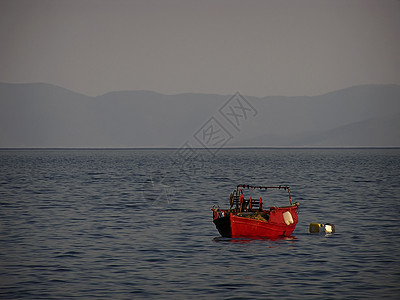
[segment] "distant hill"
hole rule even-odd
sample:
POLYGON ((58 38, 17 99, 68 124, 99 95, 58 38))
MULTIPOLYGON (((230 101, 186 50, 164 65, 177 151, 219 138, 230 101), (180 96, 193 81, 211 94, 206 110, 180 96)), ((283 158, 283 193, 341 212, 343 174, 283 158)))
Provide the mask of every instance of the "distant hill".
POLYGON ((244 144, 250 144, 254 146, 289 147, 400 147, 400 114, 396 114, 391 116, 371 119, 340 126, 331 129, 311 132, 303 132, 296 134, 281 136, 273 134, 268 134, 262 135, 243 141, 244 144))
POLYGON ((377 147, 400 146, 400 85, 369 85, 357 86, 314 97, 246 97, 258 113, 239 128, 234 128, 222 118, 218 111, 232 95, 194 94, 164 95, 148 91, 120 91, 112 92, 96 97, 89 97, 53 85, 41 83, 19 84, 0 83, 0 147, 180 147, 186 140, 191 140, 194 146, 202 146, 195 143, 193 136, 213 115, 228 130, 233 138, 227 146, 281 146, 285 147, 310 146, 348 147, 355 146, 367 147, 372 146, 377 147))
POLYGON ((256 118, 252 127, 242 135, 243 140, 238 143, 249 144, 256 146, 287 146, 356 147, 381 147, 400 146, 399 134, 400 130, 399 122, 400 106, 400 85, 364 85, 349 88, 314 97, 267 97, 260 99, 252 99, 254 104, 259 110, 261 117, 256 118), (258 128, 262 128, 264 133, 256 134, 258 128))
POLYGON ((400 113, 392 116, 371 119, 342 126, 319 133, 308 136, 297 142, 298 145, 319 146, 326 147, 339 145, 342 146, 359 146, 378 147, 383 145, 388 146, 398 146, 400 139, 400 113))

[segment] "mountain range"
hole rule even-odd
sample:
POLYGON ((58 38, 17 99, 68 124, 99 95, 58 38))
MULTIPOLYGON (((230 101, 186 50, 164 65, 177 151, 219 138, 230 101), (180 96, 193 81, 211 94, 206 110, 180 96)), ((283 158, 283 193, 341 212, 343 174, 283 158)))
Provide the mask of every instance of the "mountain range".
POLYGON ((205 146, 199 140, 199 134, 204 132, 212 122, 217 122, 230 138, 227 143, 215 144, 215 147, 312 147, 400 147, 400 85, 364 85, 352 87, 317 96, 305 96, 293 97, 271 96, 260 98, 237 94, 251 109, 239 125, 229 121, 222 109, 228 107, 226 103, 233 103, 235 95, 222 95, 189 93, 174 95, 165 95, 149 91, 117 91, 94 97, 83 95, 51 84, 39 83, 16 84, 8 83, 0 83, 0 148, 7 148, 65 148, 114 148, 137 147, 179 147, 188 142, 195 147, 205 146))

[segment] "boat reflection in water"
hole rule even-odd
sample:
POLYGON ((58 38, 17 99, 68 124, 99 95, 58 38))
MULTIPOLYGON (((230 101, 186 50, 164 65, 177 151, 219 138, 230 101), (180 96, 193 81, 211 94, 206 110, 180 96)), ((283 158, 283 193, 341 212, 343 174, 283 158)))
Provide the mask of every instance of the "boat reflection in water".
MULTIPOLYGON (((293 243, 299 240, 297 238, 296 236, 285 237, 269 238, 262 238, 258 237, 250 238, 231 238, 219 236, 219 237, 212 238, 214 242, 222 243, 226 243, 247 244, 255 243, 270 242, 289 242, 293 243)), ((269 247, 272 248, 272 246, 269 247)))

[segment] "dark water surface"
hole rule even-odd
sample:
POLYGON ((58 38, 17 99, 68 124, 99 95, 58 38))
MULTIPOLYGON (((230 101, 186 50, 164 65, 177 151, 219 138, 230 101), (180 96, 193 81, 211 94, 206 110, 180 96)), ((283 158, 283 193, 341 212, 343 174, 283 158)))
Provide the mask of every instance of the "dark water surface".
POLYGON ((400 149, 240 149, 220 151, 214 156, 201 149, 187 164, 170 159, 178 156, 175 150, 0 150, 0 298, 50 299, 63 298, 130 299, 134 298, 217 299, 278 299, 365 299, 400 299, 400 149), (290 184, 293 200, 300 202, 299 222, 291 238, 276 240, 236 240, 220 238, 212 222, 211 205, 227 206, 229 194, 238 183, 257 184, 290 184), (337 233, 329 235, 307 233, 310 222, 335 223, 337 233))

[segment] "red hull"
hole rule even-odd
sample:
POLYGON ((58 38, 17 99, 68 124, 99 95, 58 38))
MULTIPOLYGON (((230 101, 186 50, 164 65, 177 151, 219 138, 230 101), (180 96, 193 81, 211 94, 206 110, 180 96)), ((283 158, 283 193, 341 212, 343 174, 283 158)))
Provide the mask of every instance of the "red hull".
POLYGON ((271 211, 271 214, 268 222, 232 215, 230 216, 231 236, 232 238, 247 237, 256 237, 273 238, 285 236, 290 236, 294 230, 298 221, 297 212, 297 207, 292 207, 288 208, 277 208, 271 211), (285 211, 290 211, 293 219, 293 223, 287 226, 284 221, 282 216, 285 211))
POLYGON ((268 221, 264 221, 233 214, 227 215, 227 211, 222 210, 226 216, 222 218, 219 217, 217 213, 214 213, 214 222, 218 230, 222 236, 233 238, 249 237, 266 238, 287 237, 292 234, 298 222, 298 217, 297 212, 298 206, 291 206, 289 207, 273 207, 269 210, 263 212, 267 212, 269 216, 268 221), (290 212, 291 220, 291 224, 286 224, 284 217, 286 212, 290 212))
POLYGON ((298 217, 297 212, 299 204, 297 202, 293 205, 290 194, 290 188, 287 186, 274 186, 276 187, 264 186, 238 185, 236 190, 230 196, 230 209, 212 208, 213 212, 213 222, 220 233, 223 237, 236 238, 270 238, 287 237, 292 234, 298 222, 298 217), (245 188, 250 189, 268 190, 272 189, 279 190, 283 189, 288 192, 289 198, 290 206, 278 207, 271 207, 267 210, 263 210, 263 205, 262 198, 254 200, 253 198, 245 199, 242 190, 245 188))

